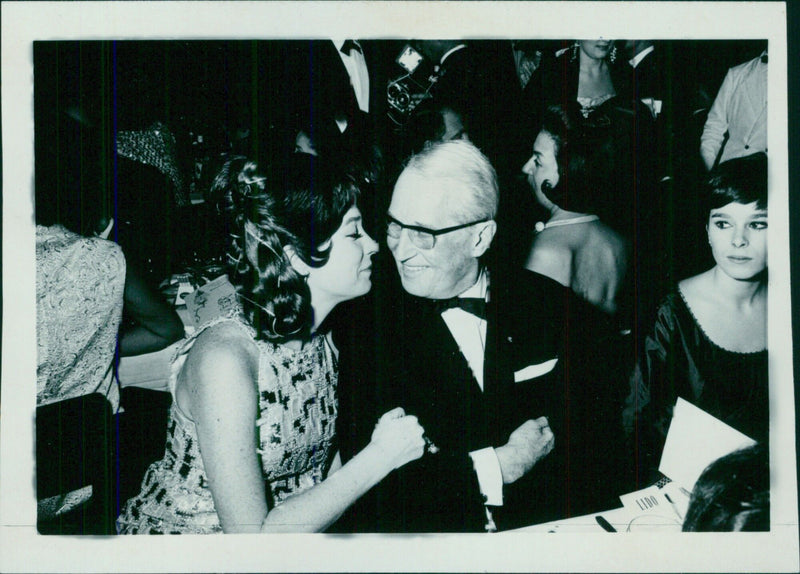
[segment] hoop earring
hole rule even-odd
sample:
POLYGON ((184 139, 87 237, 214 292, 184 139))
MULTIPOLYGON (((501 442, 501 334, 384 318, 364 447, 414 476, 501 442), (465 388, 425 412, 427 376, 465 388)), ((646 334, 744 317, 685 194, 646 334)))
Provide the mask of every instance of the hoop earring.
POLYGON ((576 40, 573 44, 571 48, 571 56, 570 61, 573 62, 577 59, 579 47, 580 46, 579 41, 576 40))
POLYGON ((616 61, 617 53, 617 49, 616 44, 614 44, 609 54, 609 60, 612 64, 616 61))

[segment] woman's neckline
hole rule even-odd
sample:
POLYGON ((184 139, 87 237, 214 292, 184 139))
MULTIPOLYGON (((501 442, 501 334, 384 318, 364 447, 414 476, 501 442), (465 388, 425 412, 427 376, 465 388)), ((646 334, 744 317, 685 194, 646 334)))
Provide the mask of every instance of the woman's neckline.
POLYGON ((714 341, 707 333, 694 313, 679 285, 676 290, 679 297, 701 334, 712 346, 725 352, 737 355, 746 356, 757 355, 768 351, 768 347, 752 351, 739 351, 726 348, 714 341))
POLYGON ((538 233, 550 228, 578 224, 587 223, 599 220, 599 216, 591 214, 589 215, 581 215, 564 219, 550 220, 546 223, 542 222, 538 222, 535 224, 535 228, 538 233))

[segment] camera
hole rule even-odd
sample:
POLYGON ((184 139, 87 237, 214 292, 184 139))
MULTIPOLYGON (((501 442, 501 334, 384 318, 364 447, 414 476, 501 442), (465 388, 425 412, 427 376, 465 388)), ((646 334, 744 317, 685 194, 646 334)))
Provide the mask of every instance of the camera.
POLYGON ((416 76, 427 76, 425 81, 421 83, 414 78, 414 73, 419 67, 424 58, 410 45, 406 45, 400 53, 396 60, 397 64, 405 70, 404 74, 388 82, 387 87, 387 101, 389 105, 388 116, 396 125, 402 125, 406 123, 416 107, 424 100, 431 97, 429 92, 436 80, 435 75, 420 73, 416 76))
POLYGON ((391 109, 397 112, 401 115, 409 115, 415 106, 411 96, 411 91, 408 85, 410 78, 403 77, 389 82, 387 89, 387 96, 389 105, 391 109))

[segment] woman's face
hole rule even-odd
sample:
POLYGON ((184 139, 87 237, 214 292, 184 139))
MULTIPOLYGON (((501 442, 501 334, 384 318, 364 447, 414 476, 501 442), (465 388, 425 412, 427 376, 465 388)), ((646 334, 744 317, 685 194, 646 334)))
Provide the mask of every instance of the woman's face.
POLYGON ((550 209, 553 204, 546 196, 541 186, 545 181, 549 181, 551 187, 555 187, 559 180, 558 166, 556 157, 557 147, 556 141, 551 134, 543 130, 539 132, 534 142, 532 155, 521 170, 527 175, 528 181, 532 188, 537 201, 544 207, 550 209))
POLYGON ((601 39, 599 40, 580 40, 579 42, 581 50, 590 58, 600 60, 606 58, 610 52, 613 46, 613 40, 607 40, 601 39))
POLYGON ((721 207, 710 211, 707 231, 712 253, 718 267, 730 277, 741 280, 751 280, 767 268, 767 211, 758 209, 756 203, 744 204, 733 202, 721 207))
POLYGON ((328 261, 321 267, 311 269, 308 278, 308 285, 314 295, 329 298, 334 304, 366 294, 371 289, 371 273, 372 265, 371 258, 378 250, 378 244, 364 231, 361 212, 354 205, 345 214, 341 225, 329 240, 331 247, 328 261))

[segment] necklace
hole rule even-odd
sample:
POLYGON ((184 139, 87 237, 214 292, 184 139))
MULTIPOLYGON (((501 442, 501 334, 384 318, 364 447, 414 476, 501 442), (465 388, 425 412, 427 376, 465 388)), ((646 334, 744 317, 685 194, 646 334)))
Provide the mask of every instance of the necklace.
POLYGON ((599 216, 595 215, 585 215, 568 219, 546 222, 548 223, 538 222, 535 225, 535 229, 538 233, 549 228, 567 225, 586 223, 599 220, 599 216))

